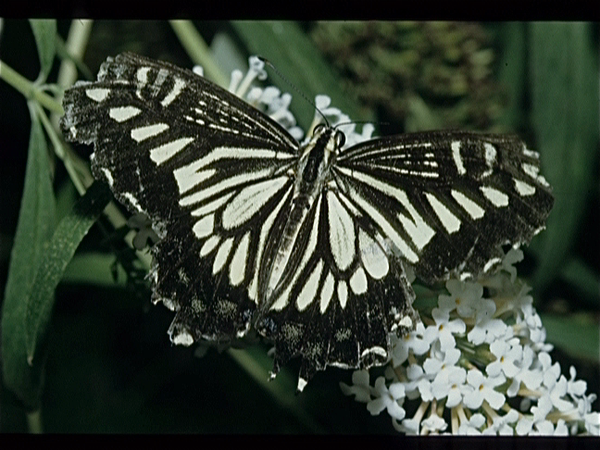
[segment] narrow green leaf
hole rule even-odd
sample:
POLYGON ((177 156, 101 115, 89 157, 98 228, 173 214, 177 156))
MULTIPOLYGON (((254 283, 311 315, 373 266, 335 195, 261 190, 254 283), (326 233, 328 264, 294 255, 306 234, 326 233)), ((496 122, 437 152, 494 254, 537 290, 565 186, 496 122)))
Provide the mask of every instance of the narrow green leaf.
MULTIPOLYGON (((352 120, 371 120, 373 116, 357 106, 349 92, 345 91, 341 88, 339 79, 310 40, 296 23, 275 21, 269 22, 258 22, 234 21, 232 26, 248 50, 250 54, 263 56, 273 63, 282 74, 304 95, 313 100, 315 95, 322 94, 328 95, 332 100, 332 105, 349 115, 352 120)), ((310 125, 315 112, 313 106, 300 99, 292 101, 290 108, 294 113, 298 121, 304 130, 310 125)), ((296 94, 291 86, 272 73, 269 76, 269 82, 275 84, 282 90, 296 94)))
POLYGON ((96 181, 75 205, 71 213, 61 220, 39 264, 34 281, 31 295, 27 304, 25 323, 28 362, 32 365, 34 356, 43 339, 51 315, 54 302, 54 292, 69 262, 72 258, 79 244, 111 199, 111 193, 107 186, 96 181))
POLYGON ((25 320, 27 300, 31 292, 36 269, 54 229, 55 217, 55 201, 52 189, 47 145, 39 119, 35 113, 35 106, 29 104, 32 123, 24 188, 9 268, 2 309, 2 357, 4 382, 23 402, 26 408, 33 410, 39 406, 42 378, 42 363, 30 367, 27 363, 25 336, 25 320))
POLYGON ((526 53, 526 41, 525 36, 526 24, 522 22, 503 22, 500 26, 500 35, 502 52, 499 56, 498 79, 501 84, 503 89, 508 93, 508 105, 501 119, 501 125, 505 130, 518 131, 526 125, 524 118, 524 106, 527 76, 526 53))
POLYGON ((530 54, 532 93, 532 122, 542 160, 542 172, 554 188, 555 204, 548 221, 546 232, 534 241, 543 257, 533 283, 539 288, 554 278, 571 250, 589 195, 595 188, 594 173, 595 161, 598 155, 598 97, 597 44, 593 45, 593 25, 586 23, 574 23, 554 22, 550 23, 534 23, 530 25, 530 54))
POLYGON ((45 81, 52 67, 56 50, 55 48, 56 32, 56 20, 50 19, 30 19, 30 22, 37 46, 40 63, 40 77, 37 79, 41 82, 45 81))
POLYGON ((597 322, 587 315, 563 315, 559 316, 547 314, 541 314, 542 322, 547 332, 547 341, 560 347, 560 348, 574 357, 586 358, 592 361, 598 361, 600 354, 600 347, 597 322))

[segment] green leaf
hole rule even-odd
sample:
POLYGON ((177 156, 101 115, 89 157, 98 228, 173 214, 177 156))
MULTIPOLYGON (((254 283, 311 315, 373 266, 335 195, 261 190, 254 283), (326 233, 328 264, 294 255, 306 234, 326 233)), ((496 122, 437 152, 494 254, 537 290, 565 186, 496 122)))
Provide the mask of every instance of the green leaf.
POLYGON ((500 35, 502 52, 499 56, 498 79, 501 84, 503 89, 508 93, 508 105, 500 121, 503 129, 513 131, 518 131, 525 125, 524 116, 524 106, 526 87, 527 68, 526 63, 526 41, 525 36, 526 24, 521 22, 503 22, 500 27, 500 35))
POLYGON ((542 322, 547 332, 547 341, 556 345, 574 357, 585 358, 591 361, 599 361, 600 347, 597 322, 588 315, 563 315, 559 316, 547 314, 541 314, 542 322))
POLYGON ((36 114, 34 104, 29 104, 32 121, 24 188, 9 268, 2 309, 2 357, 4 382, 23 402, 27 409, 37 409, 41 393, 42 373, 42 363, 30 367, 27 363, 25 336, 25 318, 28 300, 38 264, 54 229, 55 217, 55 201, 52 189, 47 145, 39 119, 36 114))
POLYGON ((586 23, 530 23, 530 69, 532 88, 532 122, 542 160, 542 172, 553 187, 555 202, 553 210, 548 220, 547 231, 534 241, 543 257, 533 282, 539 289, 554 278, 571 250, 590 194, 597 187, 594 178, 595 162, 598 155, 598 97, 597 44, 593 45, 593 25, 586 23))
POLYGON ((31 295, 27 304, 25 323, 28 362, 32 363, 37 350, 45 336, 54 303, 54 292, 69 262, 72 258, 79 244, 111 199, 111 192, 104 183, 95 182, 75 205, 71 213, 61 220, 38 266, 31 295))
MULTIPOLYGON (((332 100, 332 105, 339 109, 355 121, 362 120, 371 120, 373 116, 357 106, 350 93, 341 88, 339 79, 310 40, 296 23, 275 21, 269 22, 259 22, 233 21, 232 26, 248 50, 250 54, 262 56, 269 60, 277 69, 288 80, 304 95, 313 101, 316 94, 327 94, 332 100)), ((300 99, 292 102, 290 108, 305 131, 310 124, 315 113, 314 107, 307 102, 300 99)), ((294 93, 292 87, 267 69, 269 76, 269 83, 275 84, 285 91, 294 93)))
POLYGON ((56 21, 49 19, 30 19, 30 22, 37 46, 40 63, 40 75, 38 79, 41 83, 45 81, 52 67, 56 51, 55 47, 56 39, 56 21))

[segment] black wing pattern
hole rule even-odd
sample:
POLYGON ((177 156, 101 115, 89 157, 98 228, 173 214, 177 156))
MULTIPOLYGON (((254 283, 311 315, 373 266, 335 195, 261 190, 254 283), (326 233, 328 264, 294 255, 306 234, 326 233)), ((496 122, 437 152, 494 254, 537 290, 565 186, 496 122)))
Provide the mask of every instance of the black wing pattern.
POLYGON ((95 83, 79 83, 65 93, 63 127, 67 139, 95 145, 91 168, 97 178, 108 181, 116 197, 132 211, 147 213, 161 239, 153 248, 153 297, 177 312, 169 332, 174 343, 189 345, 196 340, 226 340, 245 335, 251 326, 275 344, 274 376, 290 358, 301 356, 300 390, 318 369, 331 365, 348 368, 367 367, 385 362, 389 356, 389 332, 404 334, 419 319, 411 304, 415 295, 406 277, 405 264, 410 264, 421 279, 431 282, 456 273, 466 277, 489 269, 499 260, 501 244, 519 245, 542 229, 553 202, 548 184, 539 173, 539 158, 516 137, 458 132, 429 132, 376 139, 342 150, 337 145, 340 131, 323 126, 303 148, 276 122, 230 93, 185 69, 131 54, 123 54, 104 62, 95 83))

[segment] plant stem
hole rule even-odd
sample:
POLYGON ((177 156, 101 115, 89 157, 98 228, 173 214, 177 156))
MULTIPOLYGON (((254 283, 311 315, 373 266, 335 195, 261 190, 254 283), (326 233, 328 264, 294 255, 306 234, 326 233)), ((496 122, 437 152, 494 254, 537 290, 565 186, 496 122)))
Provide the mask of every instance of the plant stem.
POLYGON ((27 413, 27 422, 29 433, 34 434, 39 434, 43 433, 43 430, 41 418, 41 409, 37 409, 37 410, 27 413))
POLYGON ((2 79, 21 93, 29 100, 35 100, 46 108, 61 115, 64 113, 61 105, 53 98, 40 89, 32 82, 21 75, 4 62, 0 60, 0 79, 2 79))

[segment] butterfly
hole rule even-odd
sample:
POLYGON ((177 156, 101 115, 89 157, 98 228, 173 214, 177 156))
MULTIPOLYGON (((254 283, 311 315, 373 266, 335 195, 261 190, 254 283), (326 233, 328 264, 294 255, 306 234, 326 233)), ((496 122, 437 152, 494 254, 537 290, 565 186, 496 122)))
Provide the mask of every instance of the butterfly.
POLYGON ((346 147, 342 129, 320 123, 302 145, 284 127, 240 98, 191 71, 126 52, 103 62, 96 82, 79 82, 65 92, 62 128, 68 141, 95 145, 90 164, 95 177, 108 183, 117 199, 132 212, 147 214, 160 240, 151 248, 153 297, 176 313, 168 332, 173 343, 187 345, 200 341, 222 342, 244 337, 252 329, 275 345, 273 376, 293 357, 301 358, 298 389, 302 390, 314 373, 329 366, 365 369, 389 360, 391 334, 402 336, 412 330, 420 318, 412 306, 415 295, 406 273, 411 272, 428 284, 456 275, 464 279, 492 269, 501 261, 501 246, 527 243, 544 225, 553 203, 550 186, 540 173, 539 156, 515 136, 453 131, 435 131, 380 137, 346 147))

